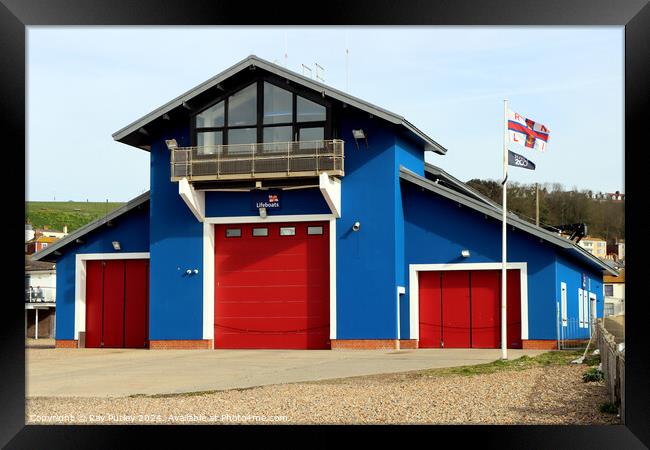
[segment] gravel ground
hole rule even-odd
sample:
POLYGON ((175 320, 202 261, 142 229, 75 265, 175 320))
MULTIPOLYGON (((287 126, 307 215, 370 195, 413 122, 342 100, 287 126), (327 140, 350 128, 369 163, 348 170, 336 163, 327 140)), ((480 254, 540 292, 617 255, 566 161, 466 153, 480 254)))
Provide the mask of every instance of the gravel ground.
POLYGON ((158 397, 102 398, 31 398, 27 400, 26 423, 146 424, 157 423, 256 423, 383 424, 387 423, 428 424, 618 424, 616 415, 599 413, 599 405, 608 401, 604 382, 583 383, 582 375, 588 368, 583 365, 542 367, 469 376, 454 375, 430 376, 414 373, 372 376, 304 383, 286 384, 202 394, 158 397))

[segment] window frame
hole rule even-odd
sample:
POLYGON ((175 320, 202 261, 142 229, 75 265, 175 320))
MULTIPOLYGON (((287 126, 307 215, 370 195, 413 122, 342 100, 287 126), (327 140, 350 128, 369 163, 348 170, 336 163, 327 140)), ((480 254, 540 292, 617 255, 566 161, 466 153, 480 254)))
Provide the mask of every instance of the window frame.
MULTIPOLYGON (((298 142, 299 128, 324 128, 324 140, 332 139, 332 102, 320 95, 310 90, 297 86, 293 83, 280 77, 265 75, 252 80, 240 83, 208 102, 197 108, 190 116, 190 140, 192 146, 197 146, 198 133, 220 131, 222 135, 223 155, 228 156, 228 131, 232 129, 256 128, 257 134, 257 144, 263 143, 264 128, 292 126, 292 142, 298 142), (264 124, 264 85, 265 81, 275 87, 288 91, 292 96, 292 122, 285 122, 269 124, 264 124), (256 111, 257 123, 253 125, 229 126, 229 98, 234 94, 254 84, 257 85, 256 111), (325 107, 325 121, 297 122, 297 95, 325 107), (196 124, 198 115, 222 101, 224 102, 224 125, 220 127, 197 127, 196 124)), ((256 151, 256 155, 262 154, 263 146, 259 146, 256 151)), ((274 153, 269 151, 264 154, 274 153)))

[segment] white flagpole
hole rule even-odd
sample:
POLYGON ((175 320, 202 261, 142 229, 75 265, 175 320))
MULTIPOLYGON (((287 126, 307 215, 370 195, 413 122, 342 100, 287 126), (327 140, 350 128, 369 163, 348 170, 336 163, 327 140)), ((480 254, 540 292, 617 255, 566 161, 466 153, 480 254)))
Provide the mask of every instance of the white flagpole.
POLYGON ((503 155, 502 208, 502 257, 501 296, 501 341, 502 359, 507 360, 507 274, 506 270, 507 260, 507 244, 506 240, 507 224, 506 216, 507 206, 507 189, 508 167, 508 155, 507 151, 508 131, 507 122, 508 124, 508 100, 504 100, 504 136, 503 155))

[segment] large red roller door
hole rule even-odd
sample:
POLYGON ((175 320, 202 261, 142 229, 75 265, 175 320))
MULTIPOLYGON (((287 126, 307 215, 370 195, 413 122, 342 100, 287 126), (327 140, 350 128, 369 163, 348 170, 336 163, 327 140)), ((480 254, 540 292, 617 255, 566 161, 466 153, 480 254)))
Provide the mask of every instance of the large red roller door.
POLYGON ((215 348, 253 348, 320 349, 329 348, 329 231, 327 222, 297 222, 299 223, 219 225, 215 226, 215 348))
POLYGON ((90 348, 143 348, 147 346, 148 323, 148 260, 91 260, 86 262, 86 332, 85 347, 90 348))
MULTIPOLYGON (((500 348, 501 342, 501 290, 501 270, 475 270, 473 271, 432 271, 419 273, 419 325, 420 333, 419 348, 500 348)), ((507 336, 509 348, 522 348, 521 333, 520 274, 519 270, 510 269, 507 273, 508 290, 507 299, 507 336)))

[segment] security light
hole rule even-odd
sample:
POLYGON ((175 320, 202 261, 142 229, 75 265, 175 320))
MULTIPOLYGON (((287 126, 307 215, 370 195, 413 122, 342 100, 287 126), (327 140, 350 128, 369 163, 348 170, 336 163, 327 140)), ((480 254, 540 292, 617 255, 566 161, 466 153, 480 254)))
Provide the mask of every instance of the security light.
POLYGON ((466 249, 463 249, 461 252, 461 256, 465 258, 469 257, 470 255, 470 251, 466 249))
POLYGON ((364 133, 363 129, 353 129, 352 131, 354 139, 365 139, 366 137, 365 133, 364 133))
POLYGON ((360 227, 361 225, 359 221, 357 221, 353 224, 352 228, 353 232, 354 230, 355 232, 360 230, 360 227))
POLYGON ((119 241, 114 241, 113 240, 112 245, 115 251, 119 251, 121 250, 121 246, 119 241))
POLYGON ((363 129, 353 129, 352 132, 355 142, 357 149, 359 149, 359 140, 362 139, 365 141, 366 148, 368 148, 368 144, 367 137, 363 129))
POLYGON ((259 214, 261 218, 266 218, 267 216, 267 212, 265 207, 260 207, 259 210, 259 214))
POLYGON ((175 139, 171 139, 169 140, 165 140, 166 145, 169 150, 172 150, 178 147, 177 141, 175 139))

